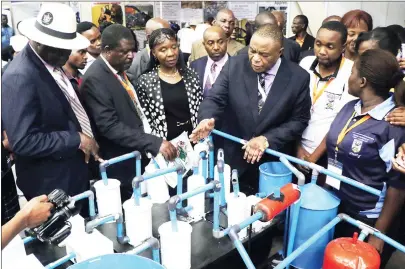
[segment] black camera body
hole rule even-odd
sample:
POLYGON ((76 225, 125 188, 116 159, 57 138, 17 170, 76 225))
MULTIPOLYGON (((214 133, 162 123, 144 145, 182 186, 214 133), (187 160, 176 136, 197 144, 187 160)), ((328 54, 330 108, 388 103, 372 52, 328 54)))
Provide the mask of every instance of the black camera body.
POLYGON ((62 190, 56 189, 48 195, 48 201, 54 205, 50 216, 47 221, 46 221, 39 226, 35 228, 28 230, 28 233, 32 236, 37 238, 41 241, 50 244, 58 244, 68 237, 71 232, 71 225, 68 220, 75 215, 78 214, 80 209, 76 208, 74 201, 71 201, 70 197, 62 190))

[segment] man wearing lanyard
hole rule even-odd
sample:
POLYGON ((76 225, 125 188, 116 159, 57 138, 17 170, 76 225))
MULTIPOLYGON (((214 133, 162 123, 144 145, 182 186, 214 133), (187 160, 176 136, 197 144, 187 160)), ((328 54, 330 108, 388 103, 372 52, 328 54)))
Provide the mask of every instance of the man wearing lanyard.
MULTIPOLYGON (((311 162, 317 163, 322 166, 327 166, 326 147, 324 139, 328 132, 331 124, 339 111, 346 103, 355 98, 348 94, 347 82, 351 72, 353 62, 342 57, 347 37, 347 32, 346 28, 342 23, 335 21, 331 21, 322 25, 317 34, 314 47, 315 55, 306 57, 300 64, 311 75, 310 88, 310 92, 312 100, 311 117, 308 126, 303 133, 302 138, 298 145, 297 154, 298 158, 311 162)), ((300 167, 310 178, 311 175, 306 167, 300 167)))
MULTIPOLYGON (((211 90, 201 104, 198 114, 200 122, 190 137, 195 142, 206 137, 216 124, 218 120, 222 120, 221 130, 249 141, 242 149, 240 145, 227 140, 224 144, 224 149, 226 156, 230 156, 227 160, 231 167, 238 170, 240 177, 241 190, 248 195, 258 192, 258 162, 266 161, 261 159, 265 149, 269 147, 275 150, 290 154, 295 141, 299 138, 306 127, 310 116, 309 76, 307 72, 294 63, 281 58, 283 34, 278 26, 268 24, 259 27, 252 37, 248 54, 242 54, 230 58, 223 68, 211 90)), ((265 156, 267 160, 270 156, 265 156)))
MULTIPOLYGON (((102 35, 101 42, 102 52, 100 56, 90 67, 84 76, 80 90, 83 94, 86 106, 97 127, 97 139, 102 148, 103 158, 108 159, 131 152, 135 150, 140 151, 145 158, 147 152, 155 156, 160 152, 169 160, 176 157, 177 151, 171 143, 153 135, 148 134, 150 128, 138 100, 136 93, 125 72, 132 63, 133 57, 132 50, 135 42, 130 29, 118 24, 114 24, 105 29, 102 35)), ((109 176, 121 180, 121 197, 123 201, 129 199, 132 194, 131 182, 135 174, 135 166, 133 161, 129 160, 115 165, 109 168, 109 176)))

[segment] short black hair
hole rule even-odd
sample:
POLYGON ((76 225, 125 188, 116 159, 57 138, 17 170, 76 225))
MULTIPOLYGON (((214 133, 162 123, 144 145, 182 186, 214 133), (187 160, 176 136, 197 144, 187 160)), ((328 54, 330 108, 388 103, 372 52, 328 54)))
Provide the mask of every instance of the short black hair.
POLYGON ((301 20, 304 25, 304 29, 308 29, 307 28, 309 24, 309 21, 307 17, 308 16, 302 15, 298 15, 294 18, 297 18, 301 20))
POLYGON ((387 28, 396 33, 399 38, 401 41, 401 43, 405 43, 405 28, 400 25, 394 25, 396 24, 388 26, 387 27, 387 28))
MULTIPOLYGON (((160 29, 154 30, 151 34, 149 38, 150 56, 150 58, 147 69, 144 73, 150 72, 151 71, 160 64, 158 60, 153 56, 152 51, 157 45, 162 43, 167 39, 171 40, 175 40, 177 43, 178 39, 176 34, 172 29, 166 28, 162 28, 160 29)), ((179 71, 180 75, 184 75, 186 68, 185 62, 179 49, 179 55, 176 66, 179 71)))
POLYGON ((375 41, 380 49, 390 52, 395 56, 396 56, 401 48, 401 42, 397 34, 386 27, 378 27, 369 32, 360 33, 357 39, 355 46, 355 51, 357 55, 359 48, 362 42, 370 40, 375 41))
POLYGON ((343 23, 336 21, 328 21, 322 25, 318 31, 322 29, 326 29, 332 31, 334 31, 340 33, 341 37, 342 45, 346 43, 347 39, 348 32, 346 27, 343 23))
POLYGON ((134 39, 130 29, 127 28, 119 24, 113 24, 105 29, 102 34, 101 37, 101 47, 103 51, 108 47, 108 49, 114 49, 119 46, 121 40, 132 40, 134 39))
POLYGON ((81 34, 86 31, 90 30, 92 27, 96 27, 97 29, 97 26, 91 22, 85 21, 83 22, 81 22, 77 24, 77 32, 81 34))

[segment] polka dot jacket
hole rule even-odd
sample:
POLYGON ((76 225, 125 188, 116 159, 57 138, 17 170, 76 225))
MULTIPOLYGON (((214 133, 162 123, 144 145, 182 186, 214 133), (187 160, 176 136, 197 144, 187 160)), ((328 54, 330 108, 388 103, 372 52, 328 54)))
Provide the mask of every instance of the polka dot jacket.
MULTIPOLYGON (((167 125, 161 89, 157 68, 155 67, 153 70, 140 76, 138 80, 137 88, 137 92, 141 106, 150 125, 152 132, 152 134, 163 138, 167 138, 167 125)), ((188 97, 188 101, 193 128, 197 127, 197 117, 200 104, 203 98, 202 91, 197 73, 192 69, 187 67, 182 78, 183 78, 188 97)))

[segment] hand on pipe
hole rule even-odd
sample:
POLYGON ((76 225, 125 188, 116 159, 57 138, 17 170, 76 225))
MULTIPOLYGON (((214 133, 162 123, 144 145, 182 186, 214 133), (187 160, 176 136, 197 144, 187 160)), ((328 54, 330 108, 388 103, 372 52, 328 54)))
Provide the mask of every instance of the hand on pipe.
POLYGON ((244 155, 244 159, 249 163, 254 164, 255 162, 259 162, 262 157, 264 152, 268 147, 269 145, 266 137, 262 136, 257 137, 253 138, 245 144, 242 148, 245 152, 244 155))
POLYGON ((198 143, 201 139, 203 139, 209 136, 209 135, 215 127, 215 119, 213 118, 209 119, 207 119, 200 122, 197 127, 193 130, 192 134, 189 136, 190 140, 194 143, 198 143))
POLYGON ((83 133, 79 132, 80 138, 80 144, 79 149, 83 151, 85 155, 85 163, 89 163, 90 156, 94 156, 95 161, 103 162, 104 160, 100 158, 99 154, 98 156, 99 150, 99 146, 95 140, 95 139, 90 137, 83 133))

